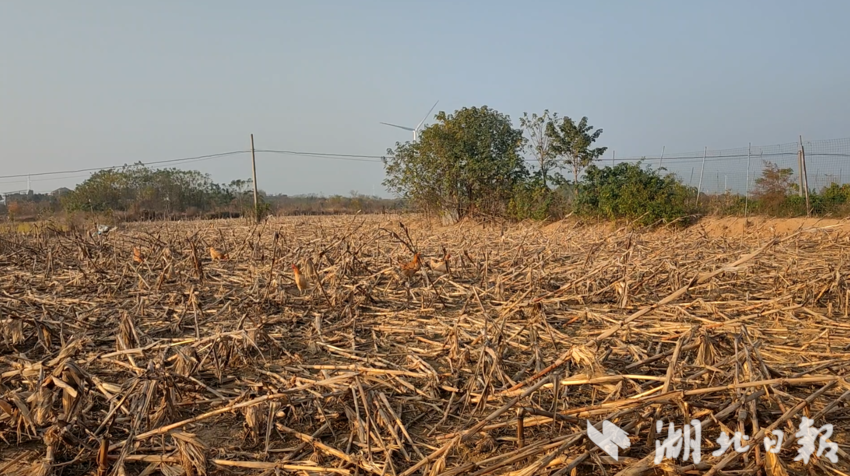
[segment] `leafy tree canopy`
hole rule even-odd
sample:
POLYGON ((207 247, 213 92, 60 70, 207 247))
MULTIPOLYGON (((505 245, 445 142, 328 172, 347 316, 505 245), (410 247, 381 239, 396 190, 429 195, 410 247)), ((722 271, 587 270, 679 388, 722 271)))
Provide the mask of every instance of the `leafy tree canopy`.
POLYGON ((540 116, 533 112, 531 116, 524 112, 520 120, 520 125, 525 134, 524 143, 528 152, 537 163, 538 169, 535 174, 541 181, 543 187, 547 187, 549 174, 551 170, 562 167, 557 160, 557 152, 553 134, 547 133, 548 129, 558 123, 558 113, 551 114, 547 109, 540 116))
POLYGON ((660 220, 668 222, 685 217, 692 213, 691 198, 695 196, 696 190, 692 187, 686 187, 672 174, 663 175, 658 171, 644 169, 640 163, 632 164, 623 162, 612 167, 599 168, 595 165, 588 166, 585 175, 578 184, 578 190, 576 208, 579 213, 604 217, 610 219, 624 219, 636 220, 638 224, 648 225, 660 220))
POLYGON ((555 156, 562 158, 564 164, 572 169, 574 176, 574 182, 578 184, 578 177, 582 171, 603 155, 608 147, 591 148, 593 144, 602 134, 602 129, 593 130, 594 128, 588 124, 588 119, 585 115, 578 123, 569 117, 562 118, 560 122, 553 120, 547 124, 546 135, 551 139, 551 147, 555 156))
POLYGON ((201 210, 209 210, 228 205, 239 205, 245 198, 251 182, 242 180, 223 185, 213 182, 209 175, 193 170, 167 169, 150 169, 141 164, 136 164, 118 169, 109 169, 96 172, 66 196, 62 198, 65 208, 69 210, 99 211, 114 210, 151 210, 181 212, 191 207, 201 210))
POLYGON ((388 189, 426 211, 454 210, 460 218, 476 210, 501 214, 509 200, 516 184, 528 177, 528 172, 521 155, 523 135, 521 130, 514 129, 508 116, 486 106, 460 109, 453 114, 439 112, 436 116, 437 123, 425 128, 414 143, 397 143, 395 150, 388 150, 389 157, 384 158, 386 177, 384 184, 388 189))

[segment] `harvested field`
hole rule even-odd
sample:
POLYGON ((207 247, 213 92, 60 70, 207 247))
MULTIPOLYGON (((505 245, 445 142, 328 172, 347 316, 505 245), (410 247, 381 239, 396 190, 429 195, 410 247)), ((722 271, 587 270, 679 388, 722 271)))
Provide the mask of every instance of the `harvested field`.
POLYGON ((845 379, 850 361, 850 234, 841 227, 806 228, 782 233, 762 228, 742 234, 708 234, 705 227, 644 232, 571 222, 486 228, 470 223, 438 228, 408 215, 274 218, 255 228, 239 220, 125 225, 101 238, 48 232, 0 235, 0 475, 265 474, 360 475, 705 474, 848 474, 848 385, 845 379), (656 448, 672 421, 678 430, 695 419, 701 422, 701 461, 678 457, 654 463, 656 448), (836 464, 828 460, 828 449, 808 462, 797 461, 796 433, 804 417, 834 426, 836 464), (630 444, 616 461, 587 439, 587 420, 601 431, 604 418, 626 430, 630 444), (749 449, 713 456, 720 431, 749 435, 749 449), (316 263, 310 286, 302 295, 294 283, 291 264, 309 257, 316 263), (408 282, 399 271, 398 259, 411 260, 410 241, 426 263, 408 282), (429 261, 445 251, 452 255, 446 275, 430 269, 429 261), (779 453, 765 451, 763 437, 784 430, 779 453), (228 255, 226 260, 211 260, 209 245, 228 255), (655 421, 665 421, 660 436, 655 421))

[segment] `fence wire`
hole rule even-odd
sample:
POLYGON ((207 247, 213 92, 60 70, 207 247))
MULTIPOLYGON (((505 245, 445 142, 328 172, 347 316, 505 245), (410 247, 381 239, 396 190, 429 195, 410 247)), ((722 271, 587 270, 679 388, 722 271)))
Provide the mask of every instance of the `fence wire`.
MULTIPOLYGON (((748 185, 751 193, 756 180, 761 176, 767 161, 780 167, 793 170, 794 183, 800 184, 800 170, 798 156, 800 149, 800 141, 780 144, 714 150, 710 149, 684 153, 668 153, 664 151, 663 155, 620 158, 612 154, 608 159, 601 159, 601 166, 625 162, 642 161, 643 165, 656 169, 663 167, 667 172, 674 173, 685 184, 699 188, 705 194, 720 194, 728 192, 734 194, 745 194, 748 185)), ((850 183, 850 138, 803 141, 803 149, 805 153, 808 188, 818 192, 834 183, 839 184, 850 183)))

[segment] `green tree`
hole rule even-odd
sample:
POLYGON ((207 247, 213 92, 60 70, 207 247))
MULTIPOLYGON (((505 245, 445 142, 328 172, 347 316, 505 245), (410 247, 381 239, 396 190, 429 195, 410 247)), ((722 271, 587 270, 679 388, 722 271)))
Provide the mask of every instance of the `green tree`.
POLYGON ((436 115, 437 122, 424 129, 415 143, 397 143, 395 150, 388 150, 389 157, 383 159, 386 173, 385 186, 391 191, 422 210, 439 212, 454 210, 459 218, 478 210, 497 213, 504 212, 516 184, 529 176, 521 154, 523 143, 522 131, 513 128, 509 117, 485 106, 461 109, 449 115, 442 111, 436 115))
POLYGON ((243 215, 250 216, 254 216, 255 212, 253 204, 253 179, 237 179, 231 181, 226 187, 229 193, 232 198, 230 205, 243 215))
POLYGON ((237 187, 222 186, 213 182, 209 175, 194 170, 164 169, 151 169, 141 164, 136 164, 116 169, 99 171, 82 183, 73 191, 62 198, 63 204, 67 210, 100 211, 112 210, 137 212, 146 211, 171 213, 172 212, 184 212, 190 209, 209 211, 222 207, 231 206, 237 195, 233 190, 240 193, 245 188, 244 181, 238 181, 237 187))
POLYGON ((592 148, 593 143, 599 138, 603 131, 602 129, 593 130, 594 128, 588 124, 588 119, 585 115, 578 123, 569 117, 563 117, 559 124, 553 121, 547 125, 546 132, 552 142, 552 148, 556 157, 563 158, 563 163, 572 169, 574 176, 574 182, 578 184, 578 177, 582 171, 605 153, 607 147, 592 148))
POLYGON ((69 194, 63 197, 63 203, 69 211, 81 210, 86 211, 105 211, 111 209, 123 209, 122 201, 128 184, 126 174, 119 170, 109 169, 96 172, 90 177, 78 186, 69 194))
POLYGON ((541 179, 543 187, 548 187, 547 179, 550 170, 561 167, 558 162, 553 140, 553 136, 547 133, 547 130, 558 122, 558 114, 554 112, 551 116, 547 108, 539 117, 535 112, 530 116, 525 112, 520 119, 520 124, 526 136, 524 143, 529 154, 531 154, 537 162, 539 168, 537 173, 541 179))

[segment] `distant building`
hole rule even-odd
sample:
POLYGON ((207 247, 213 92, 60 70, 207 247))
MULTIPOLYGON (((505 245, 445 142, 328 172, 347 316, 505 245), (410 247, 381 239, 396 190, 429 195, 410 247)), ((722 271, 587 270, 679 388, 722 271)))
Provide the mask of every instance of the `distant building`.
POLYGON ((62 187, 50 192, 51 197, 52 196, 58 198, 72 192, 72 190, 66 187, 62 187))

